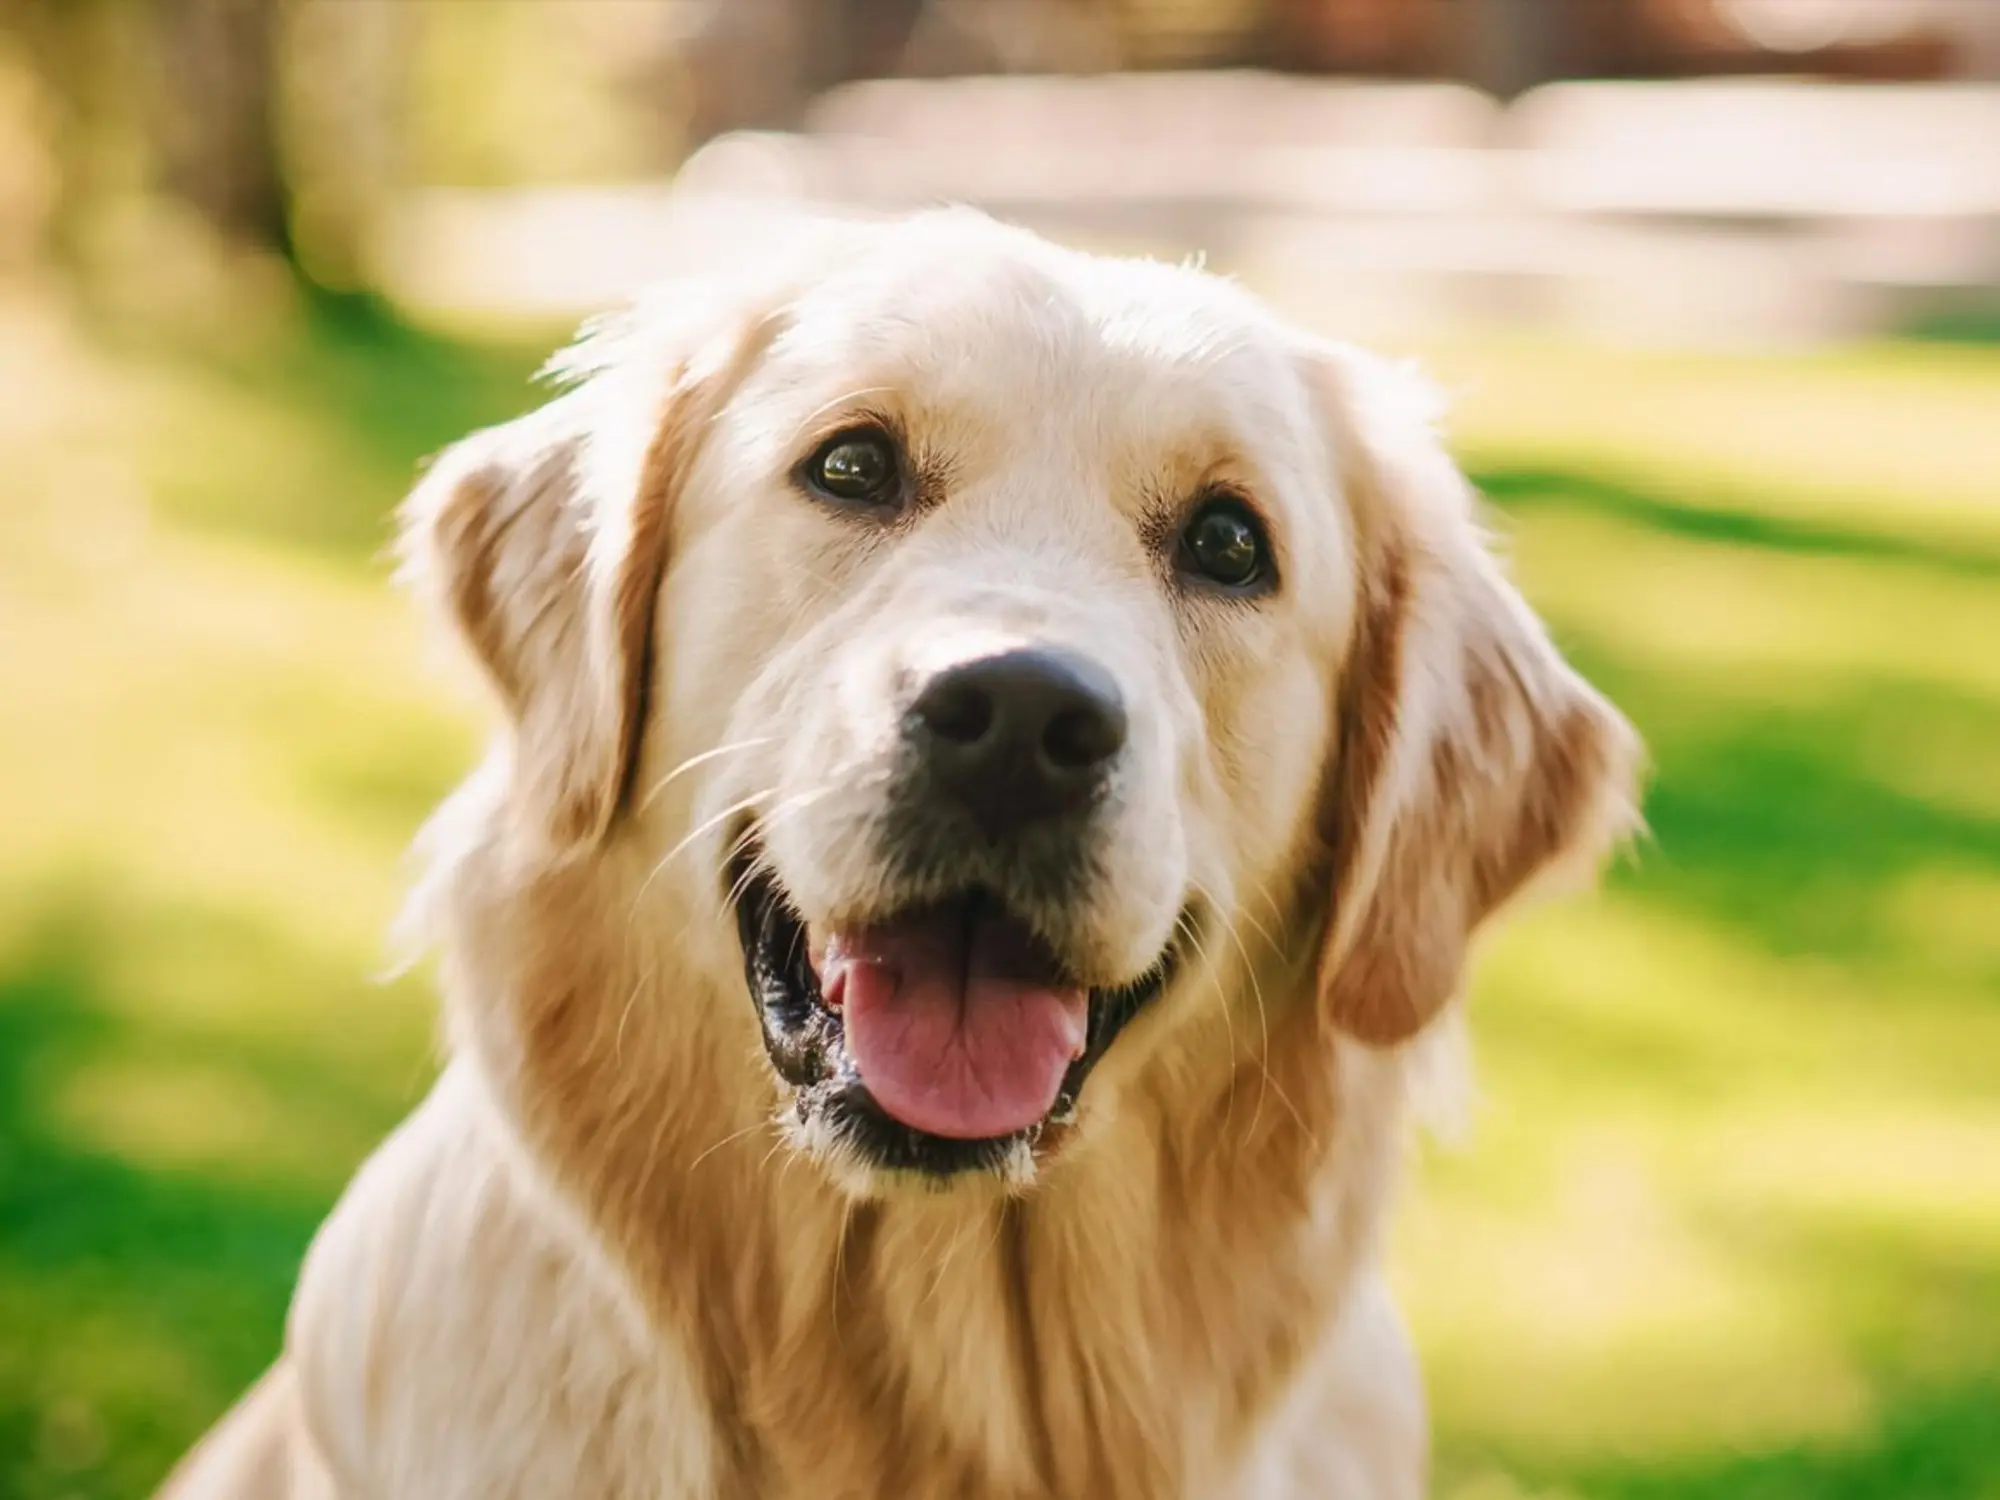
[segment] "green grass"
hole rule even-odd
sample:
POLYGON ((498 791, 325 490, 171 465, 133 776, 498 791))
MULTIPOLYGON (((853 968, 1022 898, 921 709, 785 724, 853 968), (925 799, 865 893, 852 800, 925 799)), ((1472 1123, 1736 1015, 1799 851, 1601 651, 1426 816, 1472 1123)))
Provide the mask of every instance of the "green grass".
MULTIPOLYGON (((1639 721, 1658 761, 1649 844, 1598 899, 1533 914, 1489 947, 1475 1002, 1481 1100, 1465 1147, 1429 1150, 1397 1235, 1396 1269, 1430 1369, 1447 1500, 1847 1500, 2000 1496, 2000 431, 2000 351, 1916 345, 1781 359, 1619 355, 1492 342, 1431 351, 1463 402, 1463 450, 1501 509, 1517 570, 1567 648, 1639 721)), ((421 1091, 432 1063, 431 1001, 422 981, 377 985, 405 840, 475 744, 469 696, 429 658, 379 559, 388 512, 420 457, 472 425, 525 408, 536 350, 455 345, 334 307, 208 358, 89 342, 41 305, 0 302, 0 467, 0 1147, 0 1500, 138 1497, 271 1354, 300 1252, 353 1165, 421 1091)))

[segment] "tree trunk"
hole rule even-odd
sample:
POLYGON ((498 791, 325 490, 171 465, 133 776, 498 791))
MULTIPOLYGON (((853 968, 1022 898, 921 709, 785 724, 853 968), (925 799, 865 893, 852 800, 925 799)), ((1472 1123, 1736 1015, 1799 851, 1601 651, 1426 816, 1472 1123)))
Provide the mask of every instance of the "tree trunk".
POLYGON ((163 189, 187 204, 225 240, 292 256, 290 206, 278 143, 277 84, 280 15, 278 0, 158 0, 155 21, 158 44, 157 144, 163 189))
MULTIPOLYGON (((1471 81, 1503 99, 1515 97, 1531 88, 1561 76, 1574 47, 1577 18, 1570 0, 1461 0, 1470 7, 1468 43, 1468 71, 1471 81)), ((1626 0, 1588 0, 1615 7, 1626 0)))
POLYGON ((361 291, 373 285, 376 269, 369 260, 375 232, 403 175, 412 57, 416 50, 414 8, 403 0, 291 0, 286 13, 283 139, 285 179, 289 185, 291 241, 297 267, 311 282, 332 291, 361 291))

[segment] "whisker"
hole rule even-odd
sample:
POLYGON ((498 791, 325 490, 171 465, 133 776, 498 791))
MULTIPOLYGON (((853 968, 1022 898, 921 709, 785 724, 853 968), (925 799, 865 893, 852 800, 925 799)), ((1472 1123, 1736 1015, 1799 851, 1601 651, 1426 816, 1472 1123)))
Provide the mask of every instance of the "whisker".
MULTIPOLYGON (((1272 1074, 1269 1067, 1270 1044, 1268 1009, 1253 959, 1232 922, 1224 922, 1223 930, 1242 957, 1257 1011, 1260 1031, 1260 1050, 1257 1063, 1262 1083, 1257 1109, 1250 1122, 1249 1133, 1254 1136, 1260 1120, 1264 1094, 1268 1091, 1276 1094, 1282 1104, 1302 1130, 1307 1129, 1303 1116, 1272 1074)), ((1213 905, 1213 896, 1205 893, 1213 905)))
POLYGON ((760 799, 777 790, 775 786, 753 794, 727 807, 695 827, 651 867, 632 899, 627 921, 628 938, 636 926, 645 897, 654 881, 680 853, 727 818, 751 807, 760 799))
POLYGON ((831 1291, 833 1329, 837 1348, 845 1349, 844 1331, 840 1316, 841 1295, 845 1282, 845 1249, 857 1205, 851 1198, 842 1203, 840 1223, 836 1238, 833 1283, 831 1291))
MULTIPOLYGON (((1184 918, 1178 923, 1187 941, 1202 964, 1214 968, 1212 955, 1201 939, 1196 925, 1184 918)), ((1225 1128, 1233 1118, 1236 1070, 1233 1066, 1229 1072, 1228 1094, 1225 1106, 1225 1128)), ((1222 909, 1215 899, 1213 892, 1197 880, 1191 880, 1191 884, 1209 908, 1219 913, 1222 909)), ((1231 1055, 1234 1055, 1234 1029, 1231 1008, 1226 1002, 1222 1007, 1224 1022, 1229 1039, 1231 1055)), ((1252 1131, 1257 1117, 1253 1114, 1252 1131)))
POLYGON ((829 785, 820 785, 792 794, 762 812, 755 827, 747 828, 734 840, 725 854, 726 860, 732 862, 755 849, 758 856, 747 871, 732 885, 730 896, 732 901, 740 897, 747 884, 746 877, 769 869, 769 863, 757 841, 758 834, 774 826, 784 818, 797 815, 835 789, 829 785))
POLYGON ((670 784, 686 773, 723 756, 773 743, 776 736, 760 736, 751 739, 720 745, 688 757, 660 778, 646 793, 639 805, 642 810, 649 807, 670 784))
MULTIPOLYGON (((1277 937, 1260 923, 1247 910, 1239 907, 1236 914, 1271 951, 1272 955, 1282 959, 1286 950, 1277 937)), ((1260 895, 1267 904, 1271 906, 1276 917, 1276 906, 1267 893, 1260 891, 1260 895)))
MULTIPOLYGON (((734 839, 724 853, 724 865, 732 863, 747 853, 755 852, 756 857, 735 875, 724 896, 724 905, 732 907, 738 903, 755 879, 770 872, 770 862, 756 842, 757 834, 787 816, 798 813, 835 788, 831 783, 824 783, 788 796, 760 816, 755 827, 748 827, 734 839)), ((677 847, 656 865, 641 888, 641 894, 665 866, 665 862, 681 850, 677 847)), ((744 804, 739 804, 718 815, 723 817, 741 809, 744 804)), ((688 925, 699 919, 693 914, 689 914, 688 925)), ((704 827, 712 827, 715 820, 711 818, 704 827)), ((632 919, 637 917, 637 898, 632 919)))
POLYGON ((775 793, 779 788, 774 785, 732 803, 694 827, 657 861, 647 880, 665 868, 697 841, 733 815, 751 809, 758 801, 775 793))
POLYGON ((622 1064, 626 1031, 629 1020, 637 1005, 640 995, 653 978, 653 970, 647 969, 634 982, 625 1004, 621 1008, 614 1034, 613 1057, 622 1064))
MULTIPOLYGON (((1211 956, 1199 933, 1198 925, 1184 912, 1176 921, 1176 926, 1183 939, 1194 952, 1200 964, 1212 970, 1213 966, 1211 956)), ((1230 1069, 1224 1119, 1225 1131, 1233 1115, 1235 1092, 1236 1069, 1230 1069)), ((1234 1027, 1229 1005, 1223 1004, 1222 1009, 1224 1023, 1229 1040, 1230 1054, 1234 1055, 1234 1027)), ((1211 909, 1216 909, 1212 893, 1195 880, 1194 887, 1211 909)))
POLYGON ((708 1158, 732 1143, 767 1127, 770 1122, 764 1119, 760 1119, 745 1127, 730 1133, 719 1139, 703 1150, 690 1162, 685 1173, 690 1176, 708 1158))

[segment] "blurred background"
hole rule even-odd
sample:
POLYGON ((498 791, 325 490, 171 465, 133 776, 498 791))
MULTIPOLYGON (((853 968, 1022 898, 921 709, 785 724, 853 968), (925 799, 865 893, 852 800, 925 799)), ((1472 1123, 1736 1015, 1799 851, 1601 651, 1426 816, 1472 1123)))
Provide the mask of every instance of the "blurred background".
POLYGON ((1963 0, 0 0, 0 1498, 135 1500, 272 1355, 299 1254, 353 1167, 421 1092, 433 1067, 432 998, 422 977, 378 984, 408 836, 475 751, 475 713, 386 582, 387 515, 426 453, 536 402, 527 376, 577 317, 813 211, 859 214, 964 199, 1087 247, 1206 257, 1313 325, 1423 358, 1457 396, 1454 442, 1494 505, 1519 575, 1567 649, 1641 724, 1658 762, 1650 843, 1591 901, 1528 918, 1492 946, 1474 997, 1481 1097, 1462 1147, 1428 1150, 1397 1235, 1396 1268, 1432 1383, 1445 1500, 2000 1497, 2000 2, 1963 0))

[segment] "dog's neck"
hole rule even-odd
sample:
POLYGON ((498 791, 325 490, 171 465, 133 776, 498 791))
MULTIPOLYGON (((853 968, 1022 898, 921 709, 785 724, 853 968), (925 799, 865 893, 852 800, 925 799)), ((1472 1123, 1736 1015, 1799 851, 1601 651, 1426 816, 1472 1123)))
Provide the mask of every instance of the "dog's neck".
POLYGON ((1401 1075, 1394 1059, 1320 1039, 1311 1003, 1277 1001, 1261 1045, 1231 1052, 1225 1034, 1197 1038, 1127 1081, 1105 1126, 1049 1166, 1028 1195, 1010 1199, 985 1182, 856 1202, 777 1136, 743 997, 689 970, 684 925, 669 953, 634 929, 629 901, 605 900, 602 870, 554 871, 525 886, 485 885, 463 867, 446 916, 446 961, 456 1031, 532 1157, 577 1205, 667 1335, 687 1347, 707 1393, 723 1458, 739 1472, 723 1493, 1030 1495, 1154 1496, 1190 1492, 1221 1474, 1325 1334, 1376 1235, 1399 1137, 1401 1075))

